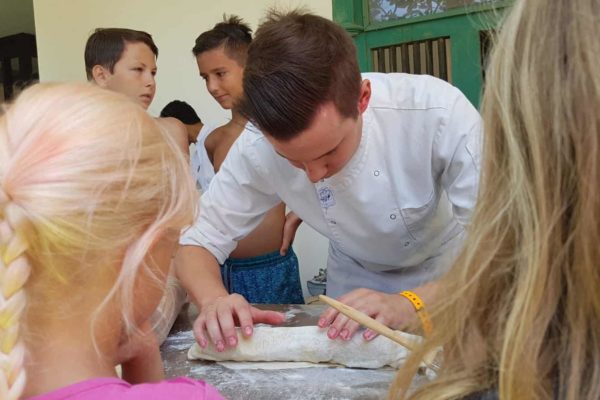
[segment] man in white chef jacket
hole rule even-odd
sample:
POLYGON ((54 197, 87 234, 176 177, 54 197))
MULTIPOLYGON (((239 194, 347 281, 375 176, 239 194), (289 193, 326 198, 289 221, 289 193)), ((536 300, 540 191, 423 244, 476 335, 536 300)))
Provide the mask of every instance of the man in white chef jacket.
MULTIPOLYGON (((238 339, 233 326, 239 325, 243 334, 250 337, 255 322, 274 324, 284 321, 283 314, 252 308, 242 296, 227 293, 221 281, 219 266, 236 246, 236 242, 254 229, 268 210, 282 201, 304 221, 330 240, 328 266, 327 293, 395 329, 404 327, 415 318, 414 305, 397 292, 410 289, 427 305, 435 295, 436 280, 446 269, 459 248, 477 193, 481 131, 480 115, 458 89, 433 77, 402 74, 359 74, 353 41, 336 23, 314 15, 294 11, 290 13, 271 13, 259 28, 249 50, 244 79, 245 97, 239 108, 251 121, 233 146, 209 189, 201 198, 199 218, 181 236, 176 272, 201 312, 194 325, 195 337, 203 348, 211 340, 219 350, 236 346, 238 339)), ((329 308, 320 318, 319 325, 326 328, 330 338, 349 339, 360 326, 329 308)), ((367 329, 363 335, 368 341, 376 335, 367 329)))

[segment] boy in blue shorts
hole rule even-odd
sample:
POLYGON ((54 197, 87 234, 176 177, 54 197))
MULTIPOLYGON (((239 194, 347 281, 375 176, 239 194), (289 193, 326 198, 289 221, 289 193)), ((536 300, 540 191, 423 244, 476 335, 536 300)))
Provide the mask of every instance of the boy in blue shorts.
MULTIPOLYGON (((222 281, 228 292, 242 295, 251 303, 304 303, 299 274, 298 260, 290 244, 301 221, 293 214, 285 218, 285 203, 280 203, 267 212, 265 217, 250 234, 237 240, 238 245, 220 267, 222 281)), ((232 111, 231 119, 228 123, 213 130, 203 129, 197 137, 196 148, 200 162, 199 167, 200 185, 203 191, 207 191, 212 177, 217 173, 229 150, 244 129, 251 124, 234 109, 235 103, 243 96, 242 81, 247 49, 252 39, 250 28, 237 17, 232 16, 226 21, 219 23, 212 29, 201 34, 196 40, 193 52, 196 58, 200 75, 205 82, 208 91, 223 108, 232 111)))

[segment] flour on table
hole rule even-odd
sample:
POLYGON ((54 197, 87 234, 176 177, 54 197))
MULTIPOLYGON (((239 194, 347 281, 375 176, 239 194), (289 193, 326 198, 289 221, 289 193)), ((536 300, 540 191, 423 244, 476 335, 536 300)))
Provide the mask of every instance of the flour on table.
POLYGON ((250 370, 254 369, 267 370, 281 370, 286 369, 309 368, 326 368, 339 367, 339 365, 327 363, 298 362, 290 361, 272 361, 268 362, 266 361, 252 362, 230 361, 218 361, 217 363, 228 369, 235 370, 250 370))
POLYGON ((291 309, 287 311, 286 311, 284 315, 286 321, 291 319, 301 312, 301 310, 295 309, 291 309))
MULTIPOLYGON (((219 361, 242 361, 246 362, 265 361, 307 362, 312 363, 329 363, 338 364, 349 367, 374 369, 386 366, 397 368, 405 361, 408 352, 405 348, 387 338, 380 336, 369 342, 365 341, 361 335, 355 335, 350 341, 332 340, 328 338, 325 331, 316 326, 286 327, 255 327, 252 337, 246 338, 238 332, 239 342, 235 348, 218 353, 211 343, 205 350, 195 344, 190 348, 187 359, 195 359, 219 361)), ((408 341, 419 341, 419 336, 402 333, 408 341)))

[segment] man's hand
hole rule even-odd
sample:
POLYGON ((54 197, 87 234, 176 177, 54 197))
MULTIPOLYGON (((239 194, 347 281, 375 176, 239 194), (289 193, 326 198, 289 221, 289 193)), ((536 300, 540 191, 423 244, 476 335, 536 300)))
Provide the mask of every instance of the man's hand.
POLYGON ((261 310, 250 305, 243 296, 236 294, 230 294, 230 295, 218 297, 202 304, 200 307, 200 313, 195 322, 193 328, 195 337, 199 345, 204 349, 208 344, 209 340, 213 343, 217 351, 224 351, 226 347, 235 347, 238 342, 235 326, 240 326, 244 336, 248 337, 253 334, 253 323, 264 323, 274 325, 280 324, 284 322, 285 318, 284 314, 278 312, 261 310))
MULTIPOLYGON (((389 294, 368 289, 360 288, 352 291, 338 298, 339 301, 373 318, 379 322, 393 329, 399 329, 407 326, 414 321, 416 314, 410 302, 403 297, 397 294, 389 294)), ((344 340, 350 340, 359 328, 359 324, 332 308, 328 308, 320 317, 318 324, 321 328, 329 327, 327 334, 329 338, 333 339, 340 338, 344 340)), ((367 340, 371 340, 377 336, 375 332, 368 329, 363 333, 363 337, 367 340)))
POLYGON ((302 221, 294 212, 290 212, 286 215, 283 228, 282 245, 281 243, 280 254, 281 256, 285 256, 295 237, 298 227, 301 225, 302 221))
POLYGON ((215 257, 207 250, 201 247, 193 246, 182 246, 176 257, 176 268, 177 276, 198 308, 199 314, 193 326, 194 335, 199 345, 204 349, 211 341, 218 351, 223 351, 227 347, 235 347, 238 342, 235 326, 240 326, 244 336, 248 337, 252 335, 254 323, 279 324, 285 320, 285 316, 281 313, 270 311, 263 311, 251 306, 244 297, 238 294, 228 294, 223 284, 218 263, 215 257))

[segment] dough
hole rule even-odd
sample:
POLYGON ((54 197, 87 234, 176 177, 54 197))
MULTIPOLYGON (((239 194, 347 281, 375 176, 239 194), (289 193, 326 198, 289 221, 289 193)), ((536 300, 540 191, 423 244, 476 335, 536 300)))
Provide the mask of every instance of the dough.
MULTIPOLYGON (((197 359, 219 361, 294 361, 318 363, 322 362, 339 364, 349 367, 376 369, 385 366, 397 368, 405 361, 408 350, 387 338, 380 336, 369 342, 365 341, 361 334, 357 334, 349 341, 344 341, 340 339, 332 340, 327 337, 326 331, 316 326, 288 327, 272 327, 255 327, 254 332, 251 338, 244 338, 238 330, 239 343, 234 349, 227 349, 223 352, 218 353, 212 344, 203 350, 196 342, 190 349, 188 353, 188 359, 193 360, 197 359)), ((408 340, 418 341, 420 337, 403 333, 408 340)))
POLYGON ((299 362, 281 361, 271 361, 269 362, 265 361, 253 362, 231 361, 217 361, 218 364, 231 370, 282 370, 291 369, 314 368, 324 368, 341 367, 337 364, 325 363, 299 362))

